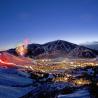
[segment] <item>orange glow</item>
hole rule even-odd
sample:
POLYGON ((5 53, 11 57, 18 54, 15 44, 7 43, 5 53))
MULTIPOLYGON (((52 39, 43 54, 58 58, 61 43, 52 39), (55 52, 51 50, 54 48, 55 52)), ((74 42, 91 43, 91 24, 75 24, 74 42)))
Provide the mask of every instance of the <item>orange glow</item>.
POLYGON ((27 53, 27 48, 29 41, 28 39, 25 39, 24 42, 16 47, 16 51, 18 55, 23 56, 27 53))
POLYGON ((21 56, 24 56, 27 52, 27 47, 25 45, 21 45, 16 48, 16 52, 21 56))

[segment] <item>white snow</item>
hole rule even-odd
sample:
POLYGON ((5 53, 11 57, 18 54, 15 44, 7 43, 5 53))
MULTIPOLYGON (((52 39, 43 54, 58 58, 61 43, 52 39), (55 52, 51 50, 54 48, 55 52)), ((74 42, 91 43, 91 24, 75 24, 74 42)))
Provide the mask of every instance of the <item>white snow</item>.
POLYGON ((14 87, 8 86, 0 85, 0 98, 18 98, 22 96, 23 96, 32 90, 32 87, 23 87, 25 88, 18 87, 14 87))
POLYGON ((15 69, 8 69, 0 68, 0 98, 17 98, 22 96, 26 94, 32 90, 32 86, 33 80, 27 77, 27 73, 23 72, 23 73, 15 69))
POLYGON ((87 89, 81 89, 77 91, 70 94, 62 95, 58 95, 58 97, 56 98, 90 98, 90 97, 89 93, 87 89))

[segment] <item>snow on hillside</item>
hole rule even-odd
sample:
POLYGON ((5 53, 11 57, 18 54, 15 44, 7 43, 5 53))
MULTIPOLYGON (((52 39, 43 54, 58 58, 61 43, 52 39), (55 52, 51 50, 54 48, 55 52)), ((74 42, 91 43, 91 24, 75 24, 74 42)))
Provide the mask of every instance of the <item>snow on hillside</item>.
MULTIPOLYGON (((71 54, 74 50, 74 54, 77 54, 77 52, 80 54, 80 53, 84 53, 83 54, 83 55, 79 55, 81 56, 77 55, 77 57, 85 57, 89 58, 90 57, 94 57, 91 55, 95 54, 94 55, 96 54, 97 56, 98 52, 98 51, 94 51, 91 49, 85 47, 81 49, 81 46, 79 45, 75 45, 77 44, 72 43, 62 40, 55 40, 57 41, 53 41, 43 44, 29 44, 28 47, 28 53, 25 55, 32 58, 35 57, 35 58, 39 56, 40 56, 40 58, 45 56, 46 57, 53 57, 62 56, 62 54, 65 56, 69 54, 70 54, 71 57, 71 54), (85 53, 82 52, 84 51, 82 51, 83 49, 85 52, 85 53), (84 50, 88 50, 89 51, 86 51, 84 50), (77 49, 78 51, 75 50, 77 49), (88 55, 85 55, 86 54, 88 55)), ((8 53, 15 54, 16 56, 15 49, 11 49, 7 51, 10 52, 8 53)), ((73 58, 73 53, 72 56, 73 58)))
POLYGON ((81 45, 89 48, 92 49, 98 50, 98 42, 94 41, 96 42, 90 42, 82 44, 81 45))
POLYGON ((26 94, 32 90, 32 86, 31 85, 34 81, 31 79, 30 79, 28 74, 24 72, 21 72, 15 69, 8 69, 0 68, 0 98, 17 98, 22 96, 26 94))
POLYGON ((81 46, 79 47, 78 47, 72 50, 68 55, 69 57, 80 58, 92 58, 96 57, 96 54, 92 51, 91 50, 81 46))
POLYGON ((70 94, 62 95, 60 95, 56 98, 90 98, 90 94, 89 94, 88 90, 84 89, 80 89, 80 90, 74 92, 70 94))
POLYGON ((13 87, 0 85, 0 98, 18 98, 26 94, 32 90, 32 87, 27 87, 23 88, 19 87, 13 87))
POLYGON ((43 44, 43 46, 46 52, 51 51, 61 50, 67 52, 69 52, 77 46, 78 45, 65 41, 61 40, 57 40, 55 41, 49 42, 45 44, 43 44))
MULTIPOLYGON (((92 50, 88 48, 77 45, 66 41, 60 40, 55 40, 57 41, 48 42, 48 43, 36 46, 37 47, 32 49, 28 48, 32 51, 31 54, 32 55, 33 55, 35 51, 36 56, 39 58, 45 58, 43 57, 47 58, 46 57, 52 58, 56 57, 54 58, 62 56, 62 57, 66 56, 65 57, 67 56, 70 57, 68 56, 73 57, 77 58, 75 57, 79 58, 77 57, 82 58, 80 57, 85 58, 94 58, 96 55, 96 53, 92 50)), ((32 48, 33 46, 35 44, 32 44, 32 48)))

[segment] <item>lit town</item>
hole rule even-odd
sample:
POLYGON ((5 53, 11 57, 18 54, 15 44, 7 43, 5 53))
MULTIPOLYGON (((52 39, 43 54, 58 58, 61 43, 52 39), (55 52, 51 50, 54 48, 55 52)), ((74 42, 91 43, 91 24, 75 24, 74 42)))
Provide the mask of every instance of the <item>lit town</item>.
POLYGON ((0 0, 0 98, 98 98, 98 0, 0 0))

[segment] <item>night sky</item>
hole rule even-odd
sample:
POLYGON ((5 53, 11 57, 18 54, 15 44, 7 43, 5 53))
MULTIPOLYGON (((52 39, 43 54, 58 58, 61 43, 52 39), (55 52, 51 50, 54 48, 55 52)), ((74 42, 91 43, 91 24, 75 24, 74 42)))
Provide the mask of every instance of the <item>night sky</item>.
POLYGON ((78 43, 76 44, 87 42, 98 41, 98 0, 0 0, 0 50, 9 48, 14 47, 16 47, 16 45, 26 39, 29 39, 31 43, 43 43, 59 39, 69 41, 73 43, 78 43))

